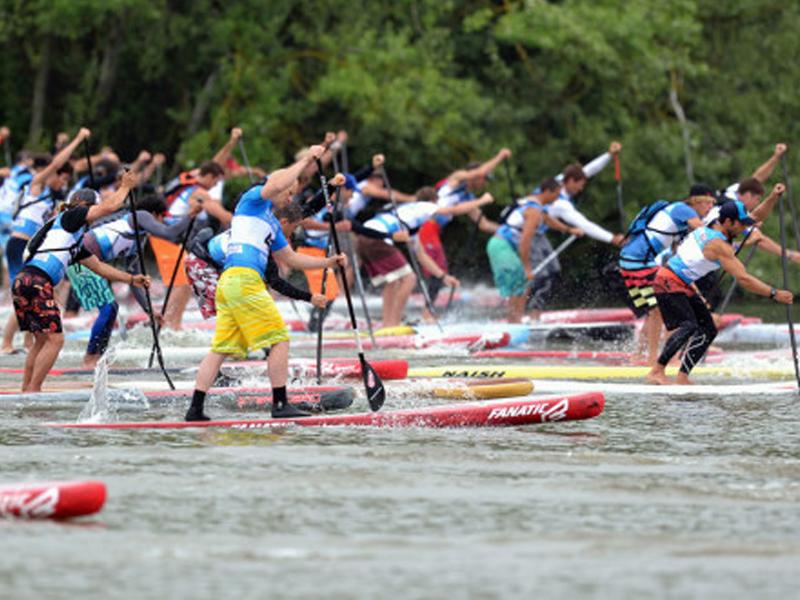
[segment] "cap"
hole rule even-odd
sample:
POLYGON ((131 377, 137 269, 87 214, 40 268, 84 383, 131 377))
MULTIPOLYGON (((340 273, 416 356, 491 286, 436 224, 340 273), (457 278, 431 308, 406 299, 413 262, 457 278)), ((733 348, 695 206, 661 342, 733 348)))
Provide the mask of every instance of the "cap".
POLYGON ((718 221, 731 220, 737 220, 745 225, 750 225, 756 222, 749 214, 744 204, 739 201, 729 201, 722 205, 719 212, 718 221))
POLYGON ((354 191, 357 190, 357 180, 353 175, 349 173, 344 173, 345 181, 343 188, 354 191))
POLYGON ((88 188, 82 188, 71 192, 67 198, 67 204, 84 202, 92 205, 96 204, 99 200, 99 195, 95 190, 88 188))
POLYGON ((696 183, 691 186, 689 192, 688 197, 697 196, 716 196, 716 193, 713 187, 707 184, 703 183, 696 183))

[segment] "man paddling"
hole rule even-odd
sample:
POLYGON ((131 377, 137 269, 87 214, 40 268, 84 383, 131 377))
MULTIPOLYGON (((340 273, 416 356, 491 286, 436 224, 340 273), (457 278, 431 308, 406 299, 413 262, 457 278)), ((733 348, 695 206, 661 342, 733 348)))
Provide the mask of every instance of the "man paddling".
POLYGON ((668 331, 672 332, 656 364, 647 375, 647 381, 656 384, 670 384, 674 383, 665 375, 666 364, 688 343, 675 384, 690 385, 689 375, 694 366, 701 361, 717 333, 709 306, 696 287, 695 282, 704 275, 721 267, 730 273, 745 288, 755 293, 785 304, 793 304, 793 294, 788 290, 777 290, 748 273, 745 267, 734 254, 731 241, 756 222, 740 201, 731 201, 721 206, 717 221, 708 226, 695 229, 679 247, 675 255, 657 272, 654 284, 658 306, 668 331))
POLYGON ((273 213, 273 207, 287 204, 296 190, 298 178, 304 169, 321 157, 327 149, 324 145, 311 146, 305 156, 289 167, 273 172, 264 184, 255 185, 242 195, 235 210, 231 225, 231 236, 224 268, 216 292, 217 323, 211 349, 199 367, 192 401, 184 419, 188 421, 209 421, 203 410, 206 394, 213 383, 222 364, 229 355, 244 357, 251 351, 271 346, 268 373, 273 392, 272 416, 276 418, 291 418, 309 416, 287 403, 286 385, 288 377, 289 334, 280 313, 263 282, 270 252, 295 269, 322 268, 348 264, 345 255, 341 254, 326 258, 313 258, 297 254, 287 242, 273 213))

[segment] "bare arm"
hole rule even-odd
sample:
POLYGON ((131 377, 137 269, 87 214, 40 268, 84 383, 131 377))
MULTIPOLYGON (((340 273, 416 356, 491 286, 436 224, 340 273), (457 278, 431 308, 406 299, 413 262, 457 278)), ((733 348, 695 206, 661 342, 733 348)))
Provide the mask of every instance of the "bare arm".
POLYGON ((773 155, 753 173, 752 177, 763 183, 767 181, 772 174, 775 168, 783 155, 787 150, 787 144, 777 143, 773 155))
POLYGON ((138 183, 138 175, 129 170, 124 173, 120 188, 115 191, 112 195, 108 196, 98 204, 91 206, 87 214, 87 222, 91 223, 95 220, 114 213, 122 207, 129 193, 138 183))
POLYGON ((734 255, 734 251, 731 245, 722 240, 717 238, 711 240, 704 246, 703 253, 706 259, 719 261, 723 269, 737 279, 738 283, 746 289, 759 295, 769 297, 773 286, 768 285, 752 275, 748 273, 743 263, 734 255))
POLYGON ((489 174, 498 164, 512 155, 511 151, 507 148, 502 148, 495 156, 474 169, 468 170, 464 169, 454 172, 450 177, 447 182, 451 187, 455 187, 464 181, 480 175, 485 176, 489 174))
POLYGON ((225 209, 221 202, 211 197, 206 190, 198 188, 190 195, 190 201, 195 200, 199 201, 206 212, 215 218, 225 227, 229 227, 232 220, 232 213, 225 209))
POLYGON ((283 261, 290 267, 294 269, 303 270, 326 268, 332 268, 338 265, 344 268, 347 266, 347 258, 345 254, 333 255, 329 257, 314 257, 300 254, 295 251, 288 245, 280 250, 273 252, 273 255, 283 261))
POLYGON ((459 203, 451 206, 445 206, 437 208, 435 215, 458 215, 468 213, 474 209, 490 203, 494 202, 494 198, 491 194, 487 193, 477 199, 459 203))
POLYGON ((530 262, 530 249, 533 237, 543 221, 543 211, 531 208, 525 211, 523 230, 518 249, 519 255, 522 262, 525 273, 527 279, 532 280, 533 274, 530 262))
POLYGON ((224 168, 236 143, 242 135, 242 130, 239 128, 233 128, 229 139, 226 143, 214 156, 211 160, 217 163, 224 168))
POLYGON ((772 210, 776 201, 785 190, 785 185, 779 183, 774 186, 768 197, 759 204, 750 214, 758 222, 764 221, 768 217, 772 210))
POLYGON ((273 172, 261 190, 261 197, 265 200, 285 191, 294 184, 301 172, 308 166, 323 155, 326 149, 324 146, 317 145, 311 147, 306 155, 301 159, 290 166, 273 172))
POLYGON ((37 196, 41 194, 43 186, 47 179, 61 168, 69 159, 74 150, 86 139, 90 137, 91 131, 82 127, 76 136, 70 143, 57 153, 48 166, 34 176, 31 183, 30 192, 32 196, 37 196))
POLYGON ((150 287, 150 277, 141 274, 133 275, 124 271, 115 268, 110 265, 100 261, 96 256, 93 255, 80 261, 80 263, 107 280, 132 284, 138 287, 150 287))
POLYGON ((441 269, 425 250, 423 244, 416 240, 413 250, 421 266, 435 277, 442 280, 445 285, 449 287, 459 287, 460 281, 456 278, 441 269))
MULTIPOLYGON (((389 192, 386 188, 369 183, 367 183, 362 188, 362 193, 367 196, 389 201, 389 192)), ((416 200, 415 196, 392 189, 392 194, 395 200, 402 203, 415 201, 416 200)))

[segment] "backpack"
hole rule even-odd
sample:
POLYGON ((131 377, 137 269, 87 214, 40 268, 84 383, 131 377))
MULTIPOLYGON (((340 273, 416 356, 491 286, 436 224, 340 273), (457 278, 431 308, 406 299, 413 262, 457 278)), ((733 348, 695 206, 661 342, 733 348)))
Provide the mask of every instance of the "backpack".
POLYGON ((625 237, 627 239, 642 233, 646 230, 649 223, 657 213, 670 204, 667 200, 662 199, 643 207, 633 220, 630 225, 625 237))
POLYGON ((186 189, 197 185, 197 177, 189 172, 183 172, 178 177, 171 180, 165 185, 163 192, 166 204, 168 208, 177 197, 186 189))

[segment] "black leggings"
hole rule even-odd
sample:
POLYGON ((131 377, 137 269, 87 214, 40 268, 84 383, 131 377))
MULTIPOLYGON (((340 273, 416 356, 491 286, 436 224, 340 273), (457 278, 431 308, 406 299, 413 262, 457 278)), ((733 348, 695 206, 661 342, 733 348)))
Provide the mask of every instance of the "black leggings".
POLYGON ((673 293, 669 294, 657 294, 658 305, 668 331, 674 331, 667 341, 658 360, 659 365, 666 366, 673 357, 689 342, 681 364, 680 371, 687 374, 701 361, 717 334, 717 329, 713 321, 712 315, 702 299, 697 294, 690 297, 682 293, 673 293))

